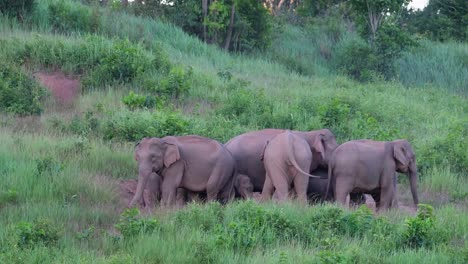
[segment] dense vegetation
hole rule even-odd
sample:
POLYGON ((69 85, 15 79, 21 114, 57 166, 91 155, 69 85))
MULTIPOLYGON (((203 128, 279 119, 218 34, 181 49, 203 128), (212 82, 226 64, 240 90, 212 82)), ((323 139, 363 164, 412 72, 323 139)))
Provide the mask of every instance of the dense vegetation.
MULTIPOLYGON (((0 126, 0 263, 7 263, 315 263, 466 263, 468 164, 467 43, 448 40, 464 40, 455 27, 453 37, 445 36, 442 43, 427 39, 416 41, 412 37, 405 47, 385 46, 424 30, 417 27, 393 35, 401 39, 383 41, 385 34, 397 28, 394 21, 386 21, 372 38, 353 10, 341 4, 328 6, 326 1, 297 1, 311 6, 295 14, 286 6, 269 8, 278 16, 271 18, 265 10, 268 29, 262 39, 270 44, 256 47, 255 33, 238 34, 244 46, 227 50, 250 53, 229 53, 221 49, 229 27, 225 22, 208 23, 207 36, 217 29, 218 39, 203 43, 203 26, 197 16, 196 31, 189 31, 169 7, 161 16, 140 13, 158 9, 141 9, 139 0, 125 8, 117 0, 103 7, 67 0, 37 0, 14 11, 3 9, 0 18, 0 126), (414 146, 419 167, 421 202, 432 206, 422 206, 415 216, 402 209, 375 216, 365 207, 348 211, 330 204, 302 207, 293 203, 281 205, 238 202, 223 206, 215 203, 202 205, 194 204, 180 211, 156 210, 152 215, 142 216, 134 209, 122 213, 118 180, 136 178, 136 167, 133 157, 133 143, 145 136, 197 134, 225 141, 242 132, 267 127, 309 130, 328 127, 336 134, 339 142, 361 138, 381 140, 408 139, 414 146), (38 71, 60 71, 80 79, 82 91, 71 106, 61 106, 31 75, 38 71), (343 13, 357 21, 350 25, 343 13)), ((398 188, 402 205, 410 200, 404 177, 398 188)), ((219 1, 217 8, 224 10, 233 3, 250 3, 246 1, 219 1)), ((245 11, 236 23, 263 16, 254 16, 245 11)), ((11 1, 0 1, 1 8, 11 1)), ((414 14, 408 14, 414 21, 419 18, 414 14)), ((190 11, 200 7, 184 6, 190 11)))

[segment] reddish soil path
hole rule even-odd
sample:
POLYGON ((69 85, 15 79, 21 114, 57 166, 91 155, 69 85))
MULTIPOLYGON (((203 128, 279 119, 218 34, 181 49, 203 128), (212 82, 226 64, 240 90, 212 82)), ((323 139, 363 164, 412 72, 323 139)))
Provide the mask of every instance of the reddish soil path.
POLYGON ((80 87, 80 81, 71 77, 67 77, 61 72, 54 72, 50 73, 44 72, 38 72, 34 74, 34 75, 41 85, 42 85, 51 91, 54 96, 56 102, 62 105, 70 105, 74 100, 78 96, 80 87))

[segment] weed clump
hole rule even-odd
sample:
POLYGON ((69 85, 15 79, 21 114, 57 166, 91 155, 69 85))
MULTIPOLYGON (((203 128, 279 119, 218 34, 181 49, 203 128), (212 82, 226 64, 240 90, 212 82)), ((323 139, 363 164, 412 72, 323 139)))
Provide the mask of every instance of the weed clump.
POLYGON ((5 63, 0 65, 0 110, 11 113, 20 115, 39 114, 42 112, 43 108, 42 102, 46 95, 46 90, 40 86, 32 79, 28 76, 18 67, 5 63))
POLYGON ((139 218, 138 216, 140 212, 138 208, 134 207, 134 208, 127 209, 121 214, 119 222, 115 224, 115 228, 122 234, 124 238, 129 238, 134 237, 140 234, 148 234, 153 232, 159 228, 160 224, 158 220, 154 218, 150 219, 139 218))
POLYGON ((59 229, 47 220, 45 219, 38 219, 32 223, 28 222, 20 222, 16 227, 16 231, 18 238, 17 246, 22 249, 36 246, 40 244, 48 247, 57 245, 57 241, 59 240, 59 229))

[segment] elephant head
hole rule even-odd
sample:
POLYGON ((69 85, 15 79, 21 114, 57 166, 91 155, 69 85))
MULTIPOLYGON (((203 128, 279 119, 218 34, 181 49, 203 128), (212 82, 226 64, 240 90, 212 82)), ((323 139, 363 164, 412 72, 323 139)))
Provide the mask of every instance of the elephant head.
POLYGON ((328 129, 322 129, 320 130, 306 132, 305 138, 311 147, 312 152, 314 157, 315 164, 311 165, 311 170, 315 169, 319 166, 326 168, 328 167, 328 162, 333 152, 338 146, 335 135, 328 129))
POLYGON ((140 201, 147 182, 153 172, 159 175, 164 167, 168 167, 175 162, 180 159, 180 154, 176 138, 172 137, 165 137, 164 139, 158 138, 144 138, 138 143, 135 149, 135 159, 138 163, 138 167, 139 173, 137 189, 133 198, 129 204, 129 207, 133 206, 135 202, 140 201))
POLYGON ((396 171, 402 173, 406 173, 410 180, 410 186, 413 198, 414 203, 417 207, 418 202, 417 187, 418 177, 416 161, 414 152, 411 145, 408 141, 404 140, 396 140, 391 143, 392 149, 396 167, 396 171))
POLYGON ((234 186, 237 193, 244 199, 252 198, 253 194, 254 187, 250 179, 247 175, 242 174, 238 174, 236 178, 234 186))

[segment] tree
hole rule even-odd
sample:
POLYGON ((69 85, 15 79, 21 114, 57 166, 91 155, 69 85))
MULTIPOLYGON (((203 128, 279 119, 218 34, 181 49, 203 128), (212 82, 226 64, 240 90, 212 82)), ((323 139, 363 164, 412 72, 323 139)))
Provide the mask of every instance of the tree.
POLYGON ((368 26, 371 44, 375 40, 378 29, 386 18, 391 18, 399 15, 402 10, 406 9, 411 0, 351 0, 351 5, 354 10, 359 18, 365 20, 368 26))

